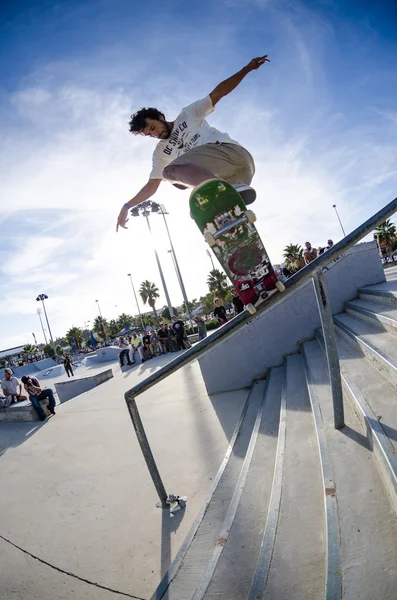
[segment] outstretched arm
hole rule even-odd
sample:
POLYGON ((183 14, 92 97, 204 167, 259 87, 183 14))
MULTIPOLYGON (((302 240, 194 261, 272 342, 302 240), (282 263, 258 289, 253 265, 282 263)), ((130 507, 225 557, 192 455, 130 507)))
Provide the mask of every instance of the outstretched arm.
POLYGON ((251 60, 248 64, 239 71, 227 79, 222 82, 209 94, 212 101, 214 107, 219 100, 234 90, 238 86, 248 73, 252 71, 257 69, 265 63, 270 61, 267 57, 267 55, 263 55, 265 56, 255 58, 251 60))
POLYGON ((128 220, 128 210, 148 199, 155 194, 161 182, 161 179, 149 179, 149 180, 137 194, 137 195, 127 202, 123 206, 119 214, 117 222, 116 231, 117 232, 119 227, 126 228, 126 224, 128 220))

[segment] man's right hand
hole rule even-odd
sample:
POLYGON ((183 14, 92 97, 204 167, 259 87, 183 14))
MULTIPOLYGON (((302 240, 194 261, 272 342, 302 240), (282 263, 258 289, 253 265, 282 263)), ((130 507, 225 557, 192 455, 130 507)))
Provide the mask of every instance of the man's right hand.
POLYGON ((116 232, 118 231, 119 227, 121 227, 125 229, 127 229, 126 224, 128 221, 128 213, 129 207, 125 205, 124 204, 119 214, 116 227, 116 232))

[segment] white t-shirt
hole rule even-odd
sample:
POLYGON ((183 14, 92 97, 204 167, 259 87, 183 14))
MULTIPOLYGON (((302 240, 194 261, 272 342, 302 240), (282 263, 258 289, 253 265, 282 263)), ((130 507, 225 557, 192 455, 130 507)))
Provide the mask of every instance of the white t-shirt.
POLYGON ((9 380, 4 379, 2 383, 2 389, 7 390, 10 394, 14 395, 18 393, 18 388, 20 384, 19 380, 15 377, 13 377, 9 380))
POLYGON ((224 142, 239 145, 237 141, 232 140, 228 134, 221 132, 207 123, 204 117, 216 110, 209 95, 204 98, 195 102, 184 108, 175 119, 173 128, 168 139, 159 141, 154 151, 152 161, 152 169, 149 179, 162 179, 162 172, 166 166, 179 156, 196 147, 204 144, 220 142, 224 142))

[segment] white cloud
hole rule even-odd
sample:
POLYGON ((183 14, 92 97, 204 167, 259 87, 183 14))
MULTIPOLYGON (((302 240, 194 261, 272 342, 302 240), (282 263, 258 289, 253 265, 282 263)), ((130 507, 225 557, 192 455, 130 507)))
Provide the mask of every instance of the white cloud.
MULTIPOLYGON (((124 84, 130 65, 116 49, 108 63, 104 49, 102 56, 80 61, 63 61, 38 67, 8 99, 12 110, 1 115, 4 137, 0 160, 3 240, 0 249, 4 282, 0 295, 1 323, 3 346, 19 343, 26 330, 40 332, 35 297, 43 291, 49 295, 47 306, 54 335, 62 335, 67 328, 95 318, 98 298, 104 315, 111 319, 119 312, 136 312, 128 275, 131 271, 137 289, 142 279, 151 279, 161 288, 151 241, 144 219, 130 219, 129 230, 115 234, 116 218, 121 205, 147 181, 154 141, 129 135, 127 125, 130 113, 143 104, 159 105, 171 119, 183 105, 208 92, 220 77, 231 75, 222 65, 221 56, 231 55, 238 70, 242 63, 234 47, 238 25, 226 25, 219 33, 219 51, 201 41, 218 29, 213 24, 196 40, 186 31, 180 45, 187 50, 175 56, 175 69, 170 77, 159 68, 140 80, 151 57, 136 57, 132 78, 124 84)), ((260 232, 273 262, 279 262, 285 244, 310 240, 315 246, 340 237, 340 229, 331 205, 336 203, 347 231, 354 228, 390 200, 397 180, 396 113, 378 102, 376 93, 363 103, 359 116, 331 90, 323 57, 335 34, 330 24, 303 8, 287 10, 283 3, 263 3, 275 20, 278 39, 271 64, 247 77, 240 89, 220 103, 210 122, 244 144, 255 156, 257 171, 254 182, 259 195, 255 207, 260 232)), ((203 240, 189 216, 187 192, 180 192, 163 183, 156 199, 165 204, 170 213, 168 221, 189 298, 206 293, 206 277, 211 266, 203 240)), ((171 260, 168 241, 160 215, 150 217, 154 236, 174 306, 182 300, 171 260)), ((356 76, 360 86, 368 86, 361 70, 356 76)), ((158 51, 162 44, 154 42, 152 52, 158 51)), ((158 306, 166 304, 163 292, 158 306)), ((241 55, 247 52, 240 46, 241 55)))

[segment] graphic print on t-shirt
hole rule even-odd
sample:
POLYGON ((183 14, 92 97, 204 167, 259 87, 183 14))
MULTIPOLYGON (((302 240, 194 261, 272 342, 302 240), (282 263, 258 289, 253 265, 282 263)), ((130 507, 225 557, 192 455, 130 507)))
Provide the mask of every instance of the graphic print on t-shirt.
POLYGON ((230 143, 239 145, 237 141, 232 140, 228 134, 221 132, 215 128, 211 127, 204 118, 215 110, 210 95, 193 103, 182 110, 174 121, 174 125, 170 137, 166 140, 159 141, 153 154, 153 167, 150 175, 150 179, 162 179, 162 172, 167 165, 179 156, 196 147, 209 143, 230 143))

